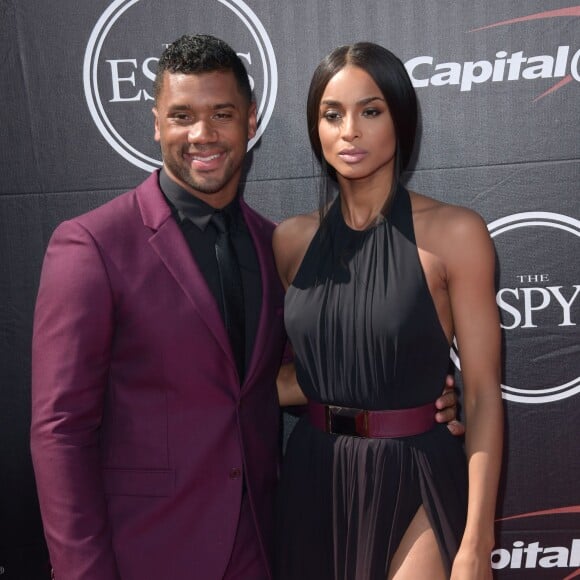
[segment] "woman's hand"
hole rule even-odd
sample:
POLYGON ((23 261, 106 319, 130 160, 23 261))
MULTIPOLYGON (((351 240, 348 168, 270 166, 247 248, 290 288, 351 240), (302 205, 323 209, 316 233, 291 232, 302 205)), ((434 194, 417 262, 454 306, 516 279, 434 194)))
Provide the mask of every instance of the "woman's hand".
POLYGON ((492 574, 490 554, 490 550, 478 549, 473 549, 460 547, 452 566, 450 580, 492 580, 492 574))

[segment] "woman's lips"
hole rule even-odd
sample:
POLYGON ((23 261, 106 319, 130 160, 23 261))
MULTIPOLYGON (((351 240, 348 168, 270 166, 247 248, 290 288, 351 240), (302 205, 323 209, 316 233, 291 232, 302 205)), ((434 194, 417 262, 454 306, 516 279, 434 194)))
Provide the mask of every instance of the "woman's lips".
POLYGON ((339 156, 344 162, 352 164, 353 163, 357 163, 361 161, 367 154, 366 150, 358 149, 346 149, 339 152, 339 156))

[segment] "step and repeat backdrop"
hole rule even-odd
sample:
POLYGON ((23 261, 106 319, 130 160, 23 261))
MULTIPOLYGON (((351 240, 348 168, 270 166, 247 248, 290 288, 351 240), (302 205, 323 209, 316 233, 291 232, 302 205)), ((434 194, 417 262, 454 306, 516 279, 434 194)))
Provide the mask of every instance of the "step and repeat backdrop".
MULTIPOLYGON (((497 578, 564 579, 580 577, 580 200, 580 5, 566 0, 491 0, 484 2, 397 0, 354 2, 343 0, 304 0, 297 2, 262 0, 99 0, 87 1, 0 0, 0 579, 36 580, 46 577, 47 563, 28 448, 31 324, 42 258, 51 232, 60 221, 94 208, 137 184, 161 164, 159 148, 153 139, 152 90, 156 61, 165 45, 184 33, 203 32, 225 38, 246 62, 259 106, 259 132, 252 142, 244 190, 246 201, 274 221, 317 207, 317 169, 308 145, 305 124, 305 100, 310 77, 318 61, 337 45, 368 39, 388 47, 404 61, 418 93, 421 111, 420 140, 408 186, 444 201, 472 207, 486 219, 498 253, 497 301, 502 317, 504 359, 502 389, 506 412, 506 448, 497 518, 498 534, 492 560, 497 578)), ((460 368, 458 352, 450 350, 451 365, 460 368)), ((292 429, 292 417, 286 416, 285 430, 292 429)))

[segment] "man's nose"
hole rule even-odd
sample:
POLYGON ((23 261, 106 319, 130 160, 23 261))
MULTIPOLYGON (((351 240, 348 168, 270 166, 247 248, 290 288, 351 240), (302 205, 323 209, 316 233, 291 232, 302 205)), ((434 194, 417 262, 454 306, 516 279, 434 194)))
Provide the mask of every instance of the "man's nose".
POLYGON ((208 142, 213 142, 216 138, 216 133, 215 129, 212 124, 209 120, 199 120, 191 126, 188 135, 188 140, 191 142, 203 143, 208 142))

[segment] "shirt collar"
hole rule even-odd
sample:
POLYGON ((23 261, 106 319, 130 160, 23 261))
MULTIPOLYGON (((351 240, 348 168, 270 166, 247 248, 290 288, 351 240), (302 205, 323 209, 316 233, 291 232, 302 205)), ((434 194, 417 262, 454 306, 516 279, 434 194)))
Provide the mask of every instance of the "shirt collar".
MULTIPOLYGON (((216 210, 211 206, 190 193, 169 177, 162 167, 159 174, 159 184, 160 188, 170 203, 175 209, 178 215, 180 221, 188 219, 201 230, 205 230, 216 210)), ((240 208, 239 203, 238 196, 236 196, 233 201, 221 210, 229 213, 234 223, 239 223, 240 208)))

